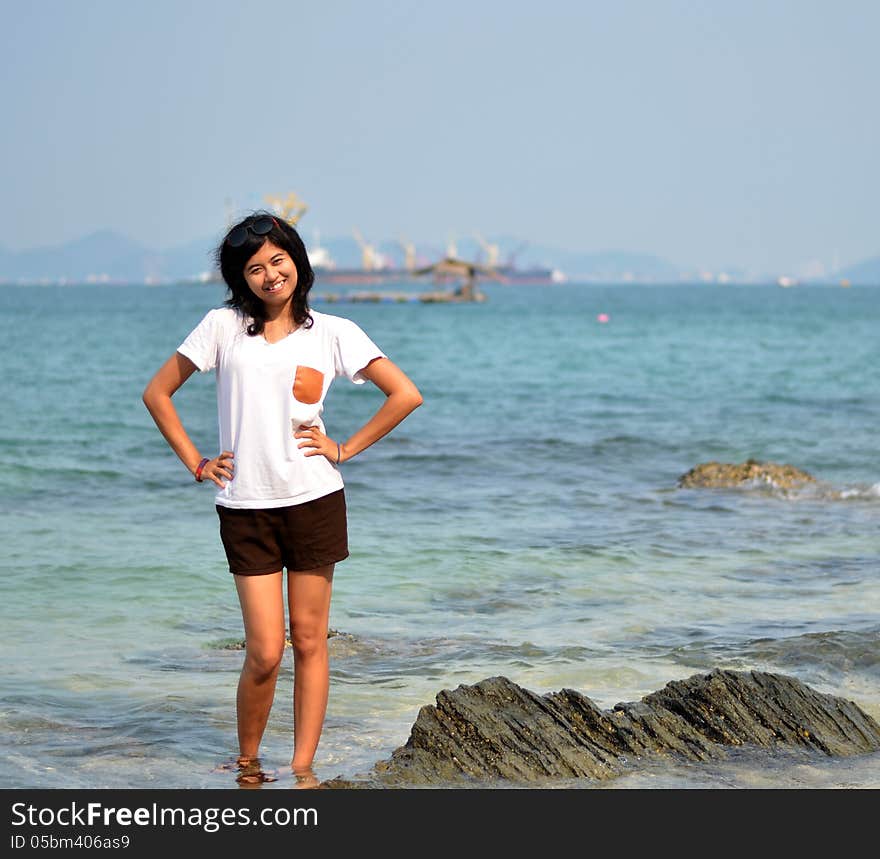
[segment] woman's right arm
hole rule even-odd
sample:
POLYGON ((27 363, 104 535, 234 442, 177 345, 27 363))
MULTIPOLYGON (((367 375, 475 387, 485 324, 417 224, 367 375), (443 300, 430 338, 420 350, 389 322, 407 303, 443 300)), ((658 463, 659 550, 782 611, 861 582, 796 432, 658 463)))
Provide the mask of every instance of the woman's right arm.
MULTIPOLYGON (((142 396, 143 401, 160 431, 170 446, 193 475, 203 457, 185 431, 171 397, 198 368, 191 360, 176 351, 162 366, 147 385, 142 396)), ((202 479, 209 479, 222 488, 226 486, 223 480, 231 480, 233 476, 233 453, 225 450, 218 457, 209 460, 202 472, 202 479)))

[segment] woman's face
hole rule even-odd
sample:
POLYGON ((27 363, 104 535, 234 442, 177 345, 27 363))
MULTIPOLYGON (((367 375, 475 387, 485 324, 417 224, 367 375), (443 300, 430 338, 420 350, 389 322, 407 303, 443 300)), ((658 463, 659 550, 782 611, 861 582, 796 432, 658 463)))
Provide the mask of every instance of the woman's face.
POLYGON ((248 286, 257 298, 270 306, 279 307, 289 302, 293 295, 297 282, 297 271, 295 265, 287 252, 271 242, 267 240, 262 246, 247 262, 244 268, 244 276, 248 286))

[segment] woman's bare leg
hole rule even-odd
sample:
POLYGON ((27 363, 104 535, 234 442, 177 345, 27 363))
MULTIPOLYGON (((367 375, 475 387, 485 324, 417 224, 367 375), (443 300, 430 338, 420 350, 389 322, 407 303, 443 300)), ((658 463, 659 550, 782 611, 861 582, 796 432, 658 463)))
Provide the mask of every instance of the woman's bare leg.
POLYGON ((310 770, 320 737, 326 712, 329 690, 329 664, 327 642, 330 604, 334 564, 311 571, 288 573, 288 594, 291 640, 294 652, 294 750, 291 766, 296 773, 310 770))
POLYGON ((285 633, 282 585, 282 572, 264 575, 234 576, 242 612, 246 641, 246 654, 238 685, 237 702, 238 735, 240 759, 258 758, 260 745, 274 697, 278 671, 282 660, 285 642, 285 633))

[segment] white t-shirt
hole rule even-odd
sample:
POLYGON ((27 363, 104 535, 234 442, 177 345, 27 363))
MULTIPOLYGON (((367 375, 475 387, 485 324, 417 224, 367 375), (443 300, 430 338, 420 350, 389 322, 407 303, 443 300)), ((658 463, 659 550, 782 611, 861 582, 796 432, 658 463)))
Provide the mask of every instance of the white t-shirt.
POLYGON ((358 385, 366 380, 359 374, 373 359, 386 356, 353 321, 310 310, 314 323, 310 329, 302 326, 282 340, 271 344, 261 336, 248 336, 246 329, 251 320, 231 307, 211 309, 176 351, 190 359, 202 373, 216 369, 220 449, 234 452, 234 477, 216 496, 217 505, 234 508, 274 508, 304 503, 343 488, 343 481, 338 469, 322 455, 305 456, 294 434, 301 425, 315 425, 325 432, 321 418, 324 400, 334 377, 345 376, 358 385))

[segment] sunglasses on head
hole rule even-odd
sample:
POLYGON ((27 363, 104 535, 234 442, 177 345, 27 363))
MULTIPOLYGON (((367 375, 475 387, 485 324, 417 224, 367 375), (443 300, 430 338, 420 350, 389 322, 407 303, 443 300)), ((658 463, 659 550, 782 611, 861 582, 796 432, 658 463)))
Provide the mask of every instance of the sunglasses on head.
POLYGON ((227 236, 226 242, 230 247, 237 248, 244 244, 247 239, 249 231, 256 236, 264 236, 270 233, 273 227, 277 226, 277 222, 273 217, 267 216, 261 216, 249 224, 241 224, 232 229, 227 236))

